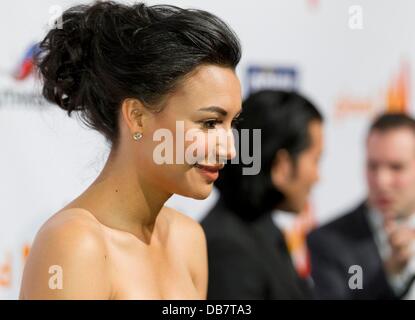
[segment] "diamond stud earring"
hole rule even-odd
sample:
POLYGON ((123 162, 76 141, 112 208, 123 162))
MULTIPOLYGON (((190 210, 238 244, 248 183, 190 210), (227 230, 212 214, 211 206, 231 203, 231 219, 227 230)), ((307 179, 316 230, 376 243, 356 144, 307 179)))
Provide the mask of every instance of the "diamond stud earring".
POLYGON ((137 141, 141 139, 143 135, 141 134, 143 133, 137 132, 133 134, 133 139, 137 141))

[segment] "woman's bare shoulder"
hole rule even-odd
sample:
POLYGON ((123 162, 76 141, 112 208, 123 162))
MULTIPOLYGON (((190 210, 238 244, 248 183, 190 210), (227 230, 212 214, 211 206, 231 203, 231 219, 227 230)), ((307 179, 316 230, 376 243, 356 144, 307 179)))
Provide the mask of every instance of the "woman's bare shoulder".
POLYGON ((93 246, 97 249, 104 250, 105 246, 105 241, 104 234, 99 222, 91 213, 84 209, 78 208, 71 208, 61 210, 56 213, 44 223, 38 232, 35 238, 32 249, 36 249, 36 246, 45 246, 55 249, 57 244, 63 246, 67 249, 88 249, 88 245, 93 246))
POLYGON ((104 235, 97 220, 90 214, 83 209, 73 208, 59 211, 46 221, 37 233, 29 254, 25 267, 21 291, 21 297, 30 299, 45 298, 71 299, 94 298, 105 298, 109 291, 109 282, 105 281, 107 277, 107 250, 104 235), (63 288, 50 288, 53 270, 62 272, 63 288))
POLYGON ((98 221, 88 210, 81 208, 67 208, 61 210, 57 212, 43 224, 38 233, 38 234, 42 234, 55 233, 55 231, 63 232, 69 235, 77 236, 83 232, 87 231, 87 234, 90 234, 98 236, 102 234, 102 230, 98 221), (72 232, 64 232, 68 230, 72 232))

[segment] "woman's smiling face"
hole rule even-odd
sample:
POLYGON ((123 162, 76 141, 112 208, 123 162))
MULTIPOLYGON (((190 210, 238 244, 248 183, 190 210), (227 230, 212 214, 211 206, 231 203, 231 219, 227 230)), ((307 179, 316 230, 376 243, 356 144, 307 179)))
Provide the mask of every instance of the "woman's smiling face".
POLYGON ((198 199, 204 199, 210 194, 213 184, 224 161, 235 156, 234 139, 232 131, 232 125, 241 112, 241 89, 239 80, 234 71, 230 68, 213 65, 202 65, 192 72, 165 101, 163 110, 147 118, 140 144, 140 160, 142 167, 147 169, 143 174, 159 188, 168 193, 174 193, 198 199), (164 161, 168 163, 159 164, 164 161))

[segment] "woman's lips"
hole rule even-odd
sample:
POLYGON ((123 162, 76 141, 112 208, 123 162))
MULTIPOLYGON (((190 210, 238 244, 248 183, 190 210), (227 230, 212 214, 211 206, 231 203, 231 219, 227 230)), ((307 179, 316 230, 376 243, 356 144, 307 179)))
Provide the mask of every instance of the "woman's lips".
POLYGON ((195 164, 194 166, 202 176, 206 177, 205 178, 211 182, 215 181, 218 178, 219 174, 219 170, 223 168, 224 166, 223 164, 215 165, 207 165, 195 164))

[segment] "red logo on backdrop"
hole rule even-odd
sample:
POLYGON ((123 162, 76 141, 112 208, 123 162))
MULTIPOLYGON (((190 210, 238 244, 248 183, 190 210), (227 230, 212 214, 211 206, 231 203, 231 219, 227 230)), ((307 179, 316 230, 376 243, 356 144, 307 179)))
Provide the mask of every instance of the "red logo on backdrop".
POLYGON ((39 52, 39 45, 37 42, 36 44, 32 44, 26 51, 23 57, 15 71, 13 77, 18 80, 23 80, 33 73, 34 69, 34 59, 35 55, 39 52))

